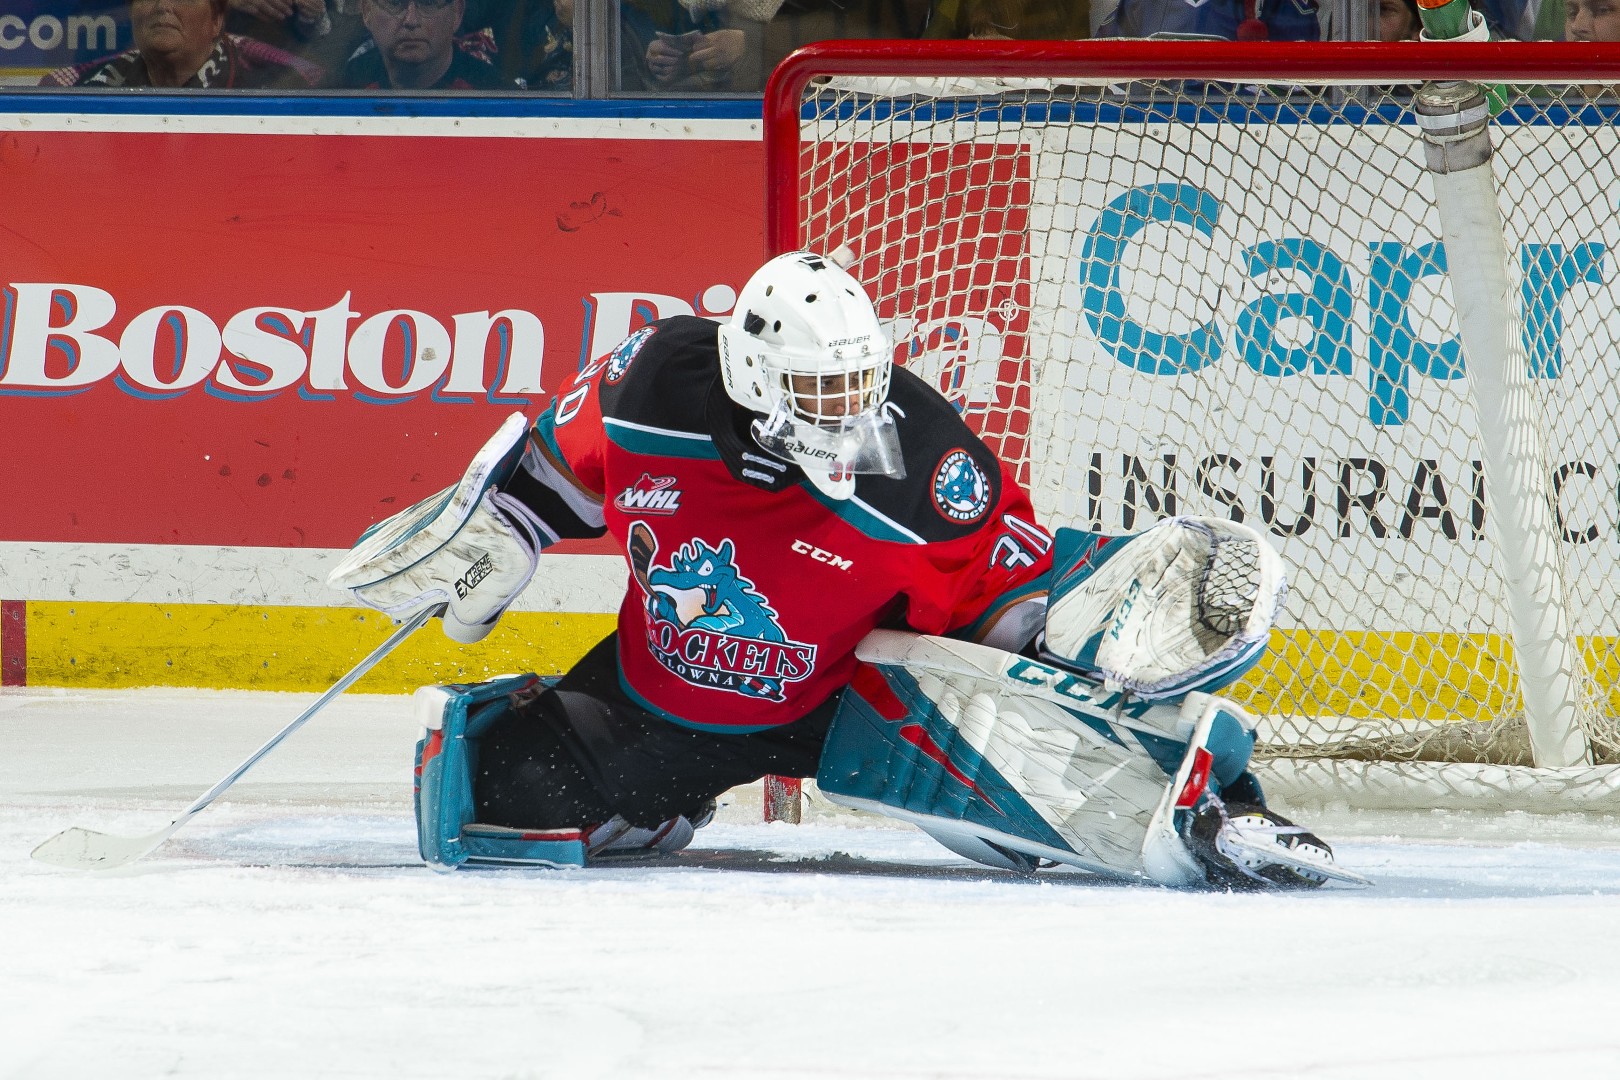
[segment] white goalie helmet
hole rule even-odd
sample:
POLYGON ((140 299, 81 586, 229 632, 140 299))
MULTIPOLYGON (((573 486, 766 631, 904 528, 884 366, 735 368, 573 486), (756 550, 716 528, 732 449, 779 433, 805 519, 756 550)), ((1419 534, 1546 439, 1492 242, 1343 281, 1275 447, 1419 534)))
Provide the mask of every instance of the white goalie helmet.
POLYGON ((892 344, 863 288, 850 274, 822 256, 803 251, 777 256, 762 266, 745 285, 729 322, 719 328, 720 365, 725 389, 731 400, 764 417, 753 423, 754 438, 768 453, 799 465, 817 489, 834 499, 850 499, 858 473, 902 477, 904 473, 894 421, 885 408, 892 368, 892 344))

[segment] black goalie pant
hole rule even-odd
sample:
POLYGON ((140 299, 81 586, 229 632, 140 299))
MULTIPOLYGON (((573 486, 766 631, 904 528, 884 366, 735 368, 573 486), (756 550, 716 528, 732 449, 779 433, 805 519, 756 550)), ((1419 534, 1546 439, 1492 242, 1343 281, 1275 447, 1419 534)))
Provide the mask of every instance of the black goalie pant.
POLYGON ((715 734, 681 727, 641 708, 621 690, 615 635, 608 636, 553 687, 498 719, 481 739, 473 789, 480 823, 520 828, 566 828, 598 824, 618 814, 635 826, 649 828, 678 815, 693 816, 711 799, 731 788, 769 775, 814 776, 837 696, 791 724, 751 734, 715 734))

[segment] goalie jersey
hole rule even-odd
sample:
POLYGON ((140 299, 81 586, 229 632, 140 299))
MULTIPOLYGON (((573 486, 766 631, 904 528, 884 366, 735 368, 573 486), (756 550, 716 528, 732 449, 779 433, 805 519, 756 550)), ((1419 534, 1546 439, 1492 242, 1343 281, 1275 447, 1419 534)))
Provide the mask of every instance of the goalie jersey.
POLYGON ((904 369, 894 369, 889 402, 904 457, 905 478, 861 475, 850 500, 825 498, 795 466, 763 453, 751 439, 752 414, 730 401, 721 383, 715 322, 684 315, 645 326, 581 372, 535 422, 521 468, 507 486, 560 538, 612 535, 627 552, 632 576, 617 618, 619 661, 625 688, 639 703, 676 723, 705 730, 745 733, 793 722, 848 683, 856 668, 855 645, 877 626, 983 639, 994 630, 1001 640, 1015 621, 1020 644, 1035 628, 1049 568, 1051 542, 1017 481, 936 391, 904 369))

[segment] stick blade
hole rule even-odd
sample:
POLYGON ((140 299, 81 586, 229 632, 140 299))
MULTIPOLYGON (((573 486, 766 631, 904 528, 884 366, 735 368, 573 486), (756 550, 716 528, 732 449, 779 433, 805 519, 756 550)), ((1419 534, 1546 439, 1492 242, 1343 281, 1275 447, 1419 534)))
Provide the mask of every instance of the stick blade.
POLYGON ((52 865, 81 870, 103 870, 124 866, 141 858, 152 851, 167 838, 167 832, 141 837, 123 837, 77 827, 72 827, 45 840, 32 851, 32 858, 52 865))

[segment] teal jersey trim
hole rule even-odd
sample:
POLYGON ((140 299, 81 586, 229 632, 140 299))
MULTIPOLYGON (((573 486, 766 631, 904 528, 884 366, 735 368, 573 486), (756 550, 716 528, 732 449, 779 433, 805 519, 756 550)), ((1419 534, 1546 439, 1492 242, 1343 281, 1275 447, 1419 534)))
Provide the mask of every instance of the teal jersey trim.
POLYGON ((926 544, 924 538, 884 515, 858 498, 839 500, 828 497, 807 480, 800 485, 809 494, 835 515, 864 535, 873 539, 897 543, 921 545, 926 544))
POLYGON ((604 418, 604 427, 610 441, 626 451, 637 454, 703 460, 720 460, 720 454, 709 436, 652 427, 612 418, 604 418))
POLYGON ((567 462, 555 437, 555 403, 547 407, 536 419, 533 425, 533 432, 539 437, 556 460, 567 462))

